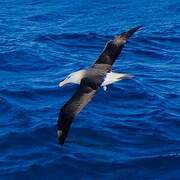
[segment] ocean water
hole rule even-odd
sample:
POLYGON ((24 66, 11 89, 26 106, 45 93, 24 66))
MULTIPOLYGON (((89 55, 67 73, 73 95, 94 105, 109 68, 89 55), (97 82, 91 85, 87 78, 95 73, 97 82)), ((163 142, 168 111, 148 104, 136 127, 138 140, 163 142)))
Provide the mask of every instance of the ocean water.
POLYGON ((90 179, 125 180, 170 180, 178 180, 180 176, 180 12, 180 0, 113 0, 109 1, 101 0, 69 0, 63 1, 59 0, 0 0, 0 7, 0 179, 5 180, 37 179, 48 180, 90 179), (131 80, 125 80, 109 86, 106 93, 101 88, 94 98, 73 121, 71 130, 64 146, 58 144, 56 134, 56 123, 59 110, 75 91, 78 85, 68 85, 62 88, 58 88, 58 83, 66 77, 69 73, 90 66, 95 60, 111 37, 137 25, 143 25, 142 29, 137 32, 128 42, 113 67, 113 71, 127 73, 135 77, 131 80))

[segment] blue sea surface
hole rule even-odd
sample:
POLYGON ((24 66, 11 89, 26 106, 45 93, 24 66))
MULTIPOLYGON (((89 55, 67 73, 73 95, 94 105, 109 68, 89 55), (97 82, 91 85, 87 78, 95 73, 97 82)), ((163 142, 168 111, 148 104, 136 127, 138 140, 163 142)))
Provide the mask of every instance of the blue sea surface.
POLYGON ((113 0, 109 1, 101 0, 0 0, 0 7, 0 179, 5 180, 51 180, 88 179, 127 180, 179 180, 180 176, 180 0, 113 0), (59 110, 72 95, 78 86, 70 84, 60 89, 57 84, 72 72, 90 66, 97 58, 106 44, 113 36, 138 25, 144 25, 135 35, 131 37, 113 67, 113 71, 131 74, 135 77, 131 80, 124 80, 109 86, 106 92, 101 88, 93 99, 73 121, 71 129, 64 146, 59 145, 57 139, 56 124, 59 110))

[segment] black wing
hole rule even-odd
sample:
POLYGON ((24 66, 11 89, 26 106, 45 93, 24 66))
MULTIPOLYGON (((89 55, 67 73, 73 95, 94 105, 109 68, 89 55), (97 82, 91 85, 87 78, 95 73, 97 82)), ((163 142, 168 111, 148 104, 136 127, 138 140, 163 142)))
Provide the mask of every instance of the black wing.
POLYGON ((137 26, 137 27, 130 29, 130 30, 119 35, 114 37, 113 39, 108 42, 105 48, 101 54, 96 61, 95 64, 107 64, 111 65, 113 64, 120 53, 124 45, 127 41, 129 37, 135 33, 140 27, 143 27, 141 26, 137 26))
POLYGON ((78 88, 78 89, 76 92, 66 104, 61 108, 58 119, 58 139, 60 144, 63 145, 66 138, 71 125, 72 121, 76 115, 80 112, 82 108, 86 106, 87 104, 91 99, 94 95, 96 91, 89 87, 86 87, 86 86, 82 88, 78 88))
POLYGON ((70 99, 61 109, 59 114, 57 126, 58 130, 58 139, 60 144, 63 145, 66 138, 71 125, 72 121, 76 115, 80 112, 82 108, 84 108, 87 104, 92 98, 95 95, 96 91, 99 87, 103 81, 106 74, 109 70, 109 65, 96 65, 92 68, 91 68, 87 74, 87 76, 81 80, 81 83, 79 87, 75 93, 70 99))

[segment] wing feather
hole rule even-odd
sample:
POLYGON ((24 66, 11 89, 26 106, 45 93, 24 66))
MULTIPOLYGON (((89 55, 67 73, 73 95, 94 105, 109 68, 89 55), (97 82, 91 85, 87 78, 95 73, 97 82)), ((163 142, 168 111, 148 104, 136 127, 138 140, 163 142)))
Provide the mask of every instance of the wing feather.
POLYGON ((60 144, 63 145, 69 131, 72 121, 77 114, 85 107, 95 94, 100 85, 103 80, 103 76, 101 74, 100 76, 96 76, 96 81, 89 77, 83 78, 79 87, 75 93, 65 104, 61 109, 59 114, 57 126, 58 130, 58 139, 60 144))
POLYGON ((143 26, 138 26, 134 28, 133 28, 128 31, 121 34, 117 36, 116 36, 106 44, 106 46, 101 54, 96 61, 95 64, 106 64, 113 65, 113 64, 121 52, 123 48, 125 43, 127 42, 128 38, 134 34, 140 27, 142 27, 143 26))

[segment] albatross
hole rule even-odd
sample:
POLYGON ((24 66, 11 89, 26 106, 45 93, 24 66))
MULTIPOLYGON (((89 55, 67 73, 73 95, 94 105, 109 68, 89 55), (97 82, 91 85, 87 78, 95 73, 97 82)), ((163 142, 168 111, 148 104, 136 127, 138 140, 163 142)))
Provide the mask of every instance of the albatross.
POLYGON ((126 32, 121 33, 121 34, 114 37, 109 41, 107 43, 104 49, 93 65, 87 69, 85 69, 74 72, 67 76, 68 77, 58 84, 61 87, 68 83, 72 83, 79 84, 79 86, 72 97, 66 102, 60 110, 57 123, 57 133, 59 144, 63 145, 68 134, 72 121, 77 114, 84 108, 93 97, 98 89, 102 86, 105 91, 107 89, 107 85, 114 83, 123 79, 129 79, 133 77, 128 74, 118 73, 112 72, 112 66, 115 61, 121 52, 122 49, 130 36, 132 36, 138 29, 143 26, 138 26, 133 28, 126 32))

